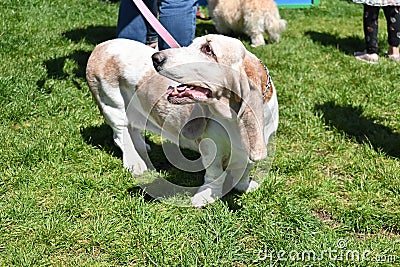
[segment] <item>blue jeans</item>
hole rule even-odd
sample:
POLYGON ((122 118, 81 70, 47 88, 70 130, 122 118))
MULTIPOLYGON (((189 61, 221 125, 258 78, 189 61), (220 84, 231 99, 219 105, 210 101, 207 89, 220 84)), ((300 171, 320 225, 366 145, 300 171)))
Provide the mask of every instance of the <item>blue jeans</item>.
POLYGON ((208 4, 207 0, 198 0, 197 3, 198 6, 207 6, 208 4))
MULTIPOLYGON (((159 11, 159 21, 181 46, 186 46, 190 45, 195 36, 196 22, 196 0, 161 0, 159 11)), ((146 44, 146 37, 148 32, 145 20, 136 7, 132 0, 121 0, 118 18, 117 31, 117 37, 135 40, 146 44)), ((169 48, 162 38, 158 38, 159 48, 161 50, 169 48)), ((150 7, 154 4, 154 0, 144 0, 145 4, 150 7)))

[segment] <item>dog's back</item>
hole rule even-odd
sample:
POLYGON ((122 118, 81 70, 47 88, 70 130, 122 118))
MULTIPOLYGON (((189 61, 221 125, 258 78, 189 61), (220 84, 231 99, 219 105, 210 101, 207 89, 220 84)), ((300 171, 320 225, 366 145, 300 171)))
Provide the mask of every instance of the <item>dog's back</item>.
POLYGON ((86 73, 86 79, 93 96, 98 104, 101 112, 104 112, 104 105, 108 105, 118 109, 125 109, 129 103, 125 102, 133 97, 132 85, 137 85, 146 76, 151 76, 155 74, 151 59, 151 55, 154 53, 154 49, 134 41, 126 39, 114 39, 100 44, 94 49, 88 61, 86 73))

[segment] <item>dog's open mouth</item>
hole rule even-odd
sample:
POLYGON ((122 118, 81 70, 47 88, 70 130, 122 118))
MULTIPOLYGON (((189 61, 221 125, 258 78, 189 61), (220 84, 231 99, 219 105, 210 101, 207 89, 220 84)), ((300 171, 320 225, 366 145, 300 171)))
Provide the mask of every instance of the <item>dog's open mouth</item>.
POLYGON ((212 97, 212 93, 209 89, 197 86, 184 84, 180 84, 182 85, 175 87, 170 86, 167 91, 168 99, 169 102, 173 104, 180 104, 197 102, 201 102, 207 100, 207 99, 212 97))

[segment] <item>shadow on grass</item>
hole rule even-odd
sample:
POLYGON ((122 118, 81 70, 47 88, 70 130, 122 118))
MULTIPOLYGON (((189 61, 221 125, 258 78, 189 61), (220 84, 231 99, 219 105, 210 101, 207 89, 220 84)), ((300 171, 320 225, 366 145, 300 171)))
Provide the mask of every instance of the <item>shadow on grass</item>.
POLYGON ((400 158, 400 136, 398 133, 394 133, 390 128, 374 122, 374 118, 364 117, 362 108, 349 106, 341 106, 331 101, 323 104, 314 106, 316 111, 321 111, 323 115, 323 118, 326 124, 339 130, 340 131, 345 133, 350 136, 354 137, 357 142, 362 143, 370 143, 376 151, 381 151, 392 157, 400 158))
POLYGON ((355 37, 339 38, 329 33, 324 33, 312 31, 307 31, 305 34, 309 36, 313 41, 322 45, 325 46, 335 47, 336 48, 348 55, 353 55, 354 51, 362 49, 363 46, 364 48, 364 40, 360 39, 359 37, 355 37))
POLYGON ((85 128, 80 129, 80 133, 85 143, 98 149, 103 150, 107 153, 122 160, 122 153, 120 149, 114 144, 113 137, 113 133, 111 128, 107 125, 103 123, 102 125, 98 126, 92 126, 85 128))
MULTIPOLYGON (((59 80, 70 79, 74 82, 77 88, 81 89, 80 83, 77 79, 85 79, 86 68, 87 62, 92 51, 77 50, 68 55, 44 61, 44 65, 46 68, 47 74, 46 78, 38 81, 36 85, 40 88, 43 88, 47 79, 55 79, 59 80)), ((62 36, 76 43, 83 41, 92 45, 96 45, 104 41, 115 38, 115 27, 101 26, 91 26, 84 28, 79 28, 63 33, 62 36)))
POLYGON ((48 78, 55 79, 64 79, 72 75, 78 78, 85 78, 86 74, 86 65, 88 60, 91 53, 83 50, 79 50, 67 56, 57 58, 46 61, 44 63, 46 67, 47 73, 48 78), (76 63, 76 67, 73 69, 73 73, 69 73, 65 68, 65 64, 68 59, 76 63))
POLYGON ((87 43, 92 45, 96 45, 102 42, 112 39, 116 38, 116 28, 111 26, 89 26, 87 27, 74 29, 66 32, 62 34, 62 36, 76 43, 83 41, 87 43))
MULTIPOLYGON (((146 135, 146 143, 150 145, 151 150, 148 155, 157 173, 163 173, 162 177, 175 185, 194 188, 203 185, 205 170, 192 173, 185 172, 175 167, 169 162, 164 153, 162 145, 152 142, 146 135)), ((112 129, 104 123, 102 125, 96 126, 92 126, 79 130, 83 139, 87 144, 104 151, 109 154, 122 160, 122 152, 114 143, 112 129)), ((236 202, 235 199, 238 194, 241 195, 237 191, 233 190, 225 195, 222 200, 229 208, 230 210, 235 211, 241 208, 236 202)), ((128 194, 140 194, 145 195, 145 201, 153 201, 154 199, 146 194, 146 192, 139 186, 135 186, 127 189, 128 194)), ((183 156, 190 160, 194 160, 200 157, 199 153, 186 149, 181 149, 183 156)), ((157 184, 151 183, 145 186, 157 186, 157 184)))
MULTIPOLYGON (((230 211, 234 212, 238 211, 242 209, 242 205, 238 203, 237 198, 241 193, 238 192, 234 190, 232 190, 232 191, 226 194, 220 201, 222 201, 227 207, 230 211)), ((155 201, 155 199, 149 195, 139 186, 135 186, 127 189, 127 191, 130 195, 135 197, 139 196, 143 196, 144 201, 149 203, 155 201)), ((175 205, 172 203, 168 203, 168 202, 164 204, 171 205, 175 205)), ((211 205, 213 204, 208 204, 211 205)))

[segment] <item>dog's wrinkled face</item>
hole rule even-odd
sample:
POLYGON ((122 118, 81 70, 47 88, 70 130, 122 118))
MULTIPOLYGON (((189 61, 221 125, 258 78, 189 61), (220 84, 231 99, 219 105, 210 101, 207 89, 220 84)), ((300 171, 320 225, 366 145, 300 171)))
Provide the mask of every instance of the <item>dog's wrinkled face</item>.
POLYGON ((190 46, 185 48, 164 50, 153 55, 153 64, 156 70, 162 75, 176 81, 181 83, 180 86, 168 88, 167 93, 169 101, 174 104, 183 104, 197 102, 202 102, 210 104, 215 100, 221 101, 221 98, 230 98, 233 91, 240 96, 240 92, 236 92, 231 88, 238 88, 237 84, 232 84, 238 82, 240 77, 240 68, 243 64, 243 60, 246 50, 240 41, 236 39, 219 35, 208 35, 202 37, 196 38, 190 46))

